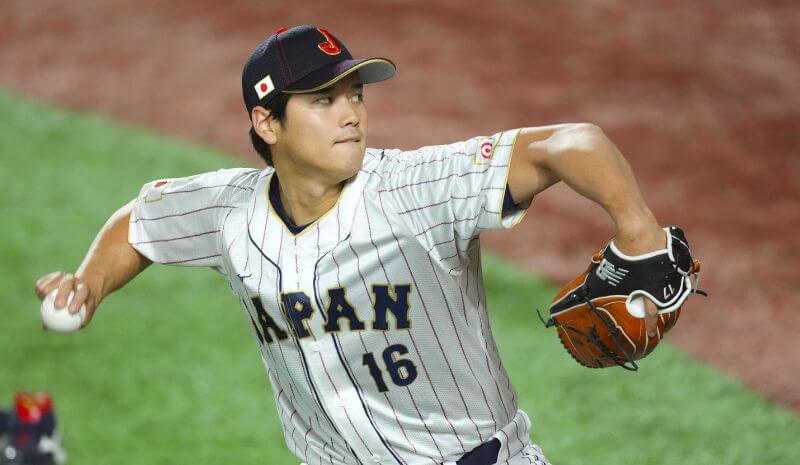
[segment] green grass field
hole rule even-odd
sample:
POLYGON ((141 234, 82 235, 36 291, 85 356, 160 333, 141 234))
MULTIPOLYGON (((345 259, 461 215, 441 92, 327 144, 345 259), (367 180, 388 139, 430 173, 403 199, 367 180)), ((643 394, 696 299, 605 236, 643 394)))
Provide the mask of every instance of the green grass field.
MULTIPOLYGON (((236 165, 234 160, 207 149, 165 139, 88 116, 45 107, 0 93, 0 180, 4 186, 0 207, 4 226, 0 249, 0 292, 4 303, 0 309, 0 406, 10 406, 16 390, 47 390, 53 394, 71 464, 299 464, 286 448, 263 367, 248 324, 223 280, 210 270, 155 266, 104 302, 89 328, 68 337, 41 330, 33 284, 41 274, 60 269, 75 270, 96 232, 114 210, 136 195, 142 183, 157 178, 187 175, 236 165)), ((519 393, 520 405, 534 420, 533 437, 555 465, 679 464, 683 465, 752 464, 800 464, 800 419, 665 344, 643 363, 642 371, 632 374, 619 369, 590 370, 577 366, 560 347, 554 332, 542 329, 531 308, 546 308, 552 286, 495 258, 487 257, 484 268, 492 326, 506 366, 519 393)))

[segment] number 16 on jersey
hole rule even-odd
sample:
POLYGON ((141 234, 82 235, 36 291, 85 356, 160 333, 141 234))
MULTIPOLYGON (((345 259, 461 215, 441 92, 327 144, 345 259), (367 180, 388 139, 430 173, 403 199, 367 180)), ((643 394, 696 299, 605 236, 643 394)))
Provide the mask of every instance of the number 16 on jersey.
MULTIPOLYGON (((406 346, 402 344, 394 344, 389 346, 383 351, 382 356, 383 361, 393 383, 398 386, 406 386, 412 383, 417 377, 417 369, 414 363, 410 359, 399 358, 399 356, 407 354, 408 350, 406 346)), ((369 368, 370 373, 374 380, 379 391, 384 392, 389 390, 384 380, 383 371, 379 366, 372 352, 362 354, 362 363, 369 368)))

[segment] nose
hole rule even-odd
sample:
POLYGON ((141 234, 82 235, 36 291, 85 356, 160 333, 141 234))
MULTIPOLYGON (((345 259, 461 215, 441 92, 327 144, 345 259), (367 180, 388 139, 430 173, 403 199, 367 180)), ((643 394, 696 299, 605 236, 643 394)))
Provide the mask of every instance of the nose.
POLYGON ((338 97, 338 104, 340 117, 339 118, 340 126, 343 127, 349 126, 358 127, 360 123, 360 117, 356 107, 359 104, 352 102, 348 96, 344 95, 338 97))

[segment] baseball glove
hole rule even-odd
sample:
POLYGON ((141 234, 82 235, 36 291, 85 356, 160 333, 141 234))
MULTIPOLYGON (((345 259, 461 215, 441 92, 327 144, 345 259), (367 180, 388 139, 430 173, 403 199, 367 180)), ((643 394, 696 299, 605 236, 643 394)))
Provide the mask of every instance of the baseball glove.
POLYGON ((674 326, 680 314, 681 306, 691 293, 707 294, 696 289, 700 262, 693 259, 683 231, 677 227, 663 228, 667 233, 666 249, 632 257, 619 252, 612 239, 603 250, 594 255, 587 270, 564 286, 555 297, 550 308, 550 319, 544 323, 546 327, 555 326, 562 344, 578 363, 591 368, 619 366, 632 371, 639 369, 636 361, 650 354, 666 332, 674 326), (657 335, 650 337, 647 333, 645 322, 645 310, 643 296, 651 299, 658 308, 657 335))

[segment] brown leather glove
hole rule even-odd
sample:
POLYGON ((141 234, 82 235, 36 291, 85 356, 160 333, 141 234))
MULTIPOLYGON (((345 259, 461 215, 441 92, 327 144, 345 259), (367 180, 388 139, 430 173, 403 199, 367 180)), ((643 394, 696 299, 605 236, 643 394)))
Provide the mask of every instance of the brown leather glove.
POLYGON ((667 233, 666 249, 632 257, 619 252, 612 239, 601 252, 595 254, 587 270, 564 286, 555 297, 550 308, 551 319, 545 323, 547 327, 555 326, 562 344, 578 363, 591 368, 618 366, 634 371, 638 369, 636 361, 648 355, 677 321, 683 304, 691 293, 707 294, 696 289, 697 275, 700 269, 700 262, 693 259, 683 231, 677 227, 664 228, 667 233), (657 334, 649 338, 646 328, 643 296, 656 303, 658 311, 657 334))

